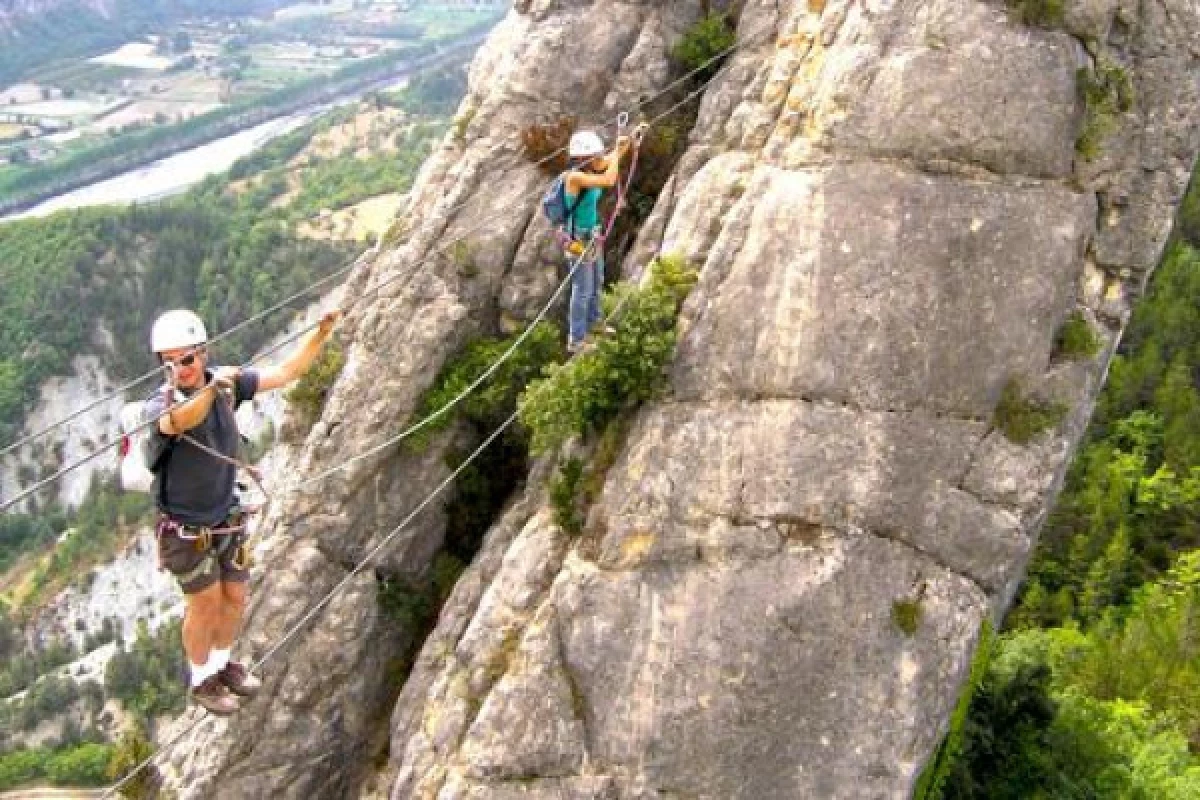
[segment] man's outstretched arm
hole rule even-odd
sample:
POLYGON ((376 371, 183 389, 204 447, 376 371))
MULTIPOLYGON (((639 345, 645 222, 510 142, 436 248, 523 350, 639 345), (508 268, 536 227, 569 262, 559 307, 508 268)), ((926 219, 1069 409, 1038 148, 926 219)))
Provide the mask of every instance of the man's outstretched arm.
POLYGON ((319 355, 322 347, 328 340, 341 316, 341 311, 332 311, 323 315, 317 327, 303 338, 294 352, 280 364, 265 368, 259 371, 258 391, 262 392, 282 388, 294 382, 309 370, 319 355))

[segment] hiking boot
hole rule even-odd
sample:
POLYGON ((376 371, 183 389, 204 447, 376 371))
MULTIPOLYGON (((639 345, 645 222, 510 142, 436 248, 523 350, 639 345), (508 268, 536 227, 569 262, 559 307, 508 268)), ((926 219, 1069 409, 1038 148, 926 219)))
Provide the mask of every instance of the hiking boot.
POLYGON ((191 689, 191 696, 194 701, 212 714, 218 716, 228 716, 237 712, 241 708, 238 700, 215 675, 191 689))
POLYGON ((244 697, 251 697, 261 689, 262 684, 261 680, 249 672, 247 668, 238 662, 230 661, 216 676, 222 685, 235 694, 244 697))

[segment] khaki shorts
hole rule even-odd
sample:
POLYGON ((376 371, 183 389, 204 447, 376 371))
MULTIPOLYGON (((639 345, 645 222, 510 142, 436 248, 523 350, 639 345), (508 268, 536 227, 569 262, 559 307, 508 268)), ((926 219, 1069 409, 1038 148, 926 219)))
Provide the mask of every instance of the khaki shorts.
MULTIPOLYGON (((157 532, 159 564, 174 576, 185 594, 195 594, 219 582, 244 582, 249 579, 248 560, 245 553, 246 534, 244 529, 235 533, 217 533, 210 536, 196 536, 197 529, 190 528, 182 529, 165 517, 160 517, 157 532)), ((245 522, 242 518, 230 518, 216 528, 234 527, 245 522)))

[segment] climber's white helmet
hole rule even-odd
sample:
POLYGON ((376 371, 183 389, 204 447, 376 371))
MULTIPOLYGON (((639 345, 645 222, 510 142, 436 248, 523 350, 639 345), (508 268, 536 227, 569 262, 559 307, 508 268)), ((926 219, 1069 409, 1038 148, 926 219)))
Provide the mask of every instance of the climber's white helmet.
POLYGON ((584 130, 574 133, 569 140, 568 155, 572 158, 591 158, 602 155, 605 150, 603 142, 597 134, 591 131, 584 130))
POLYGON ((154 323, 151 334, 151 349, 156 353, 193 347, 207 343, 208 336, 205 326, 199 316, 188 310, 178 309, 165 312, 154 323))

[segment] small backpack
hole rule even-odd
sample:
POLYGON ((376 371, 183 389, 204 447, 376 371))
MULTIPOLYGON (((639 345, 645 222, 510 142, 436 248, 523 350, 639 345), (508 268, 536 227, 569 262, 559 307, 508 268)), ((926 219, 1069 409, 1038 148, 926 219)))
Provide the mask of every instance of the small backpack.
MULTIPOLYGON (((154 491, 155 471, 161 468, 166 459, 161 456, 155 464, 147 464, 147 453, 151 431, 150 425, 151 421, 145 410, 145 402, 134 402, 123 405, 119 415, 119 425, 121 436, 118 449, 120 486, 125 490, 150 493, 154 491)), ((182 395, 177 395, 176 400, 182 399, 182 395)), ((162 390, 168 390, 165 385, 162 390)))
POLYGON ((542 209, 544 214, 553 227, 566 229, 573 234, 575 211, 582 198, 582 192, 576 196, 573 202, 568 202, 566 187, 566 177, 568 173, 564 172, 557 177, 547 190, 542 199, 542 209))

